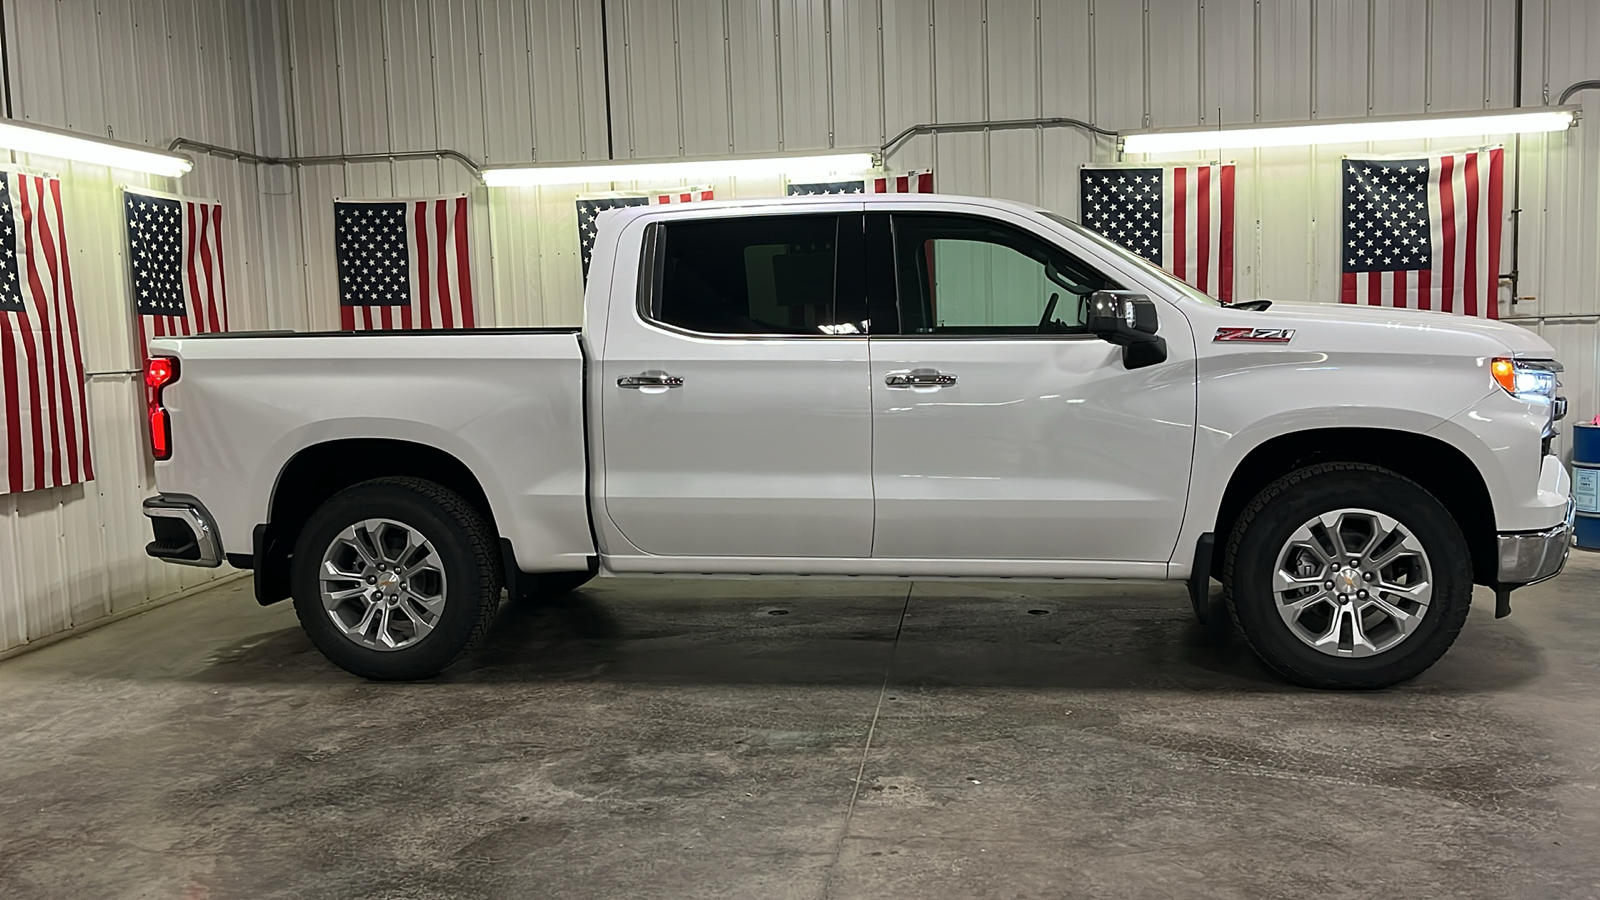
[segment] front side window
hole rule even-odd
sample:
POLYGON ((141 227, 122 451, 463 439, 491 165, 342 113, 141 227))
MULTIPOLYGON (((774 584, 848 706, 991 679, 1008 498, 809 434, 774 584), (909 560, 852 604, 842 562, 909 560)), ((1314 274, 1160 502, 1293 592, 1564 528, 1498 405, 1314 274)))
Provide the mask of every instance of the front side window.
POLYGON ((1109 279, 1058 247, 1021 230, 982 218, 939 215, 895 215, 892 220, 900 334, 971 335, 1067 334, 1084 332, 1087 297, 1095 291, 1116 287, 1109 279))
POLYGON ((817 335, 861 333, 837 322, 835 315, 839 276, 839 215, 794 215, 728 218, 664 223, 657 239, 657 286, 648 315, 659 322, 699 333, 737 335, 817 335))

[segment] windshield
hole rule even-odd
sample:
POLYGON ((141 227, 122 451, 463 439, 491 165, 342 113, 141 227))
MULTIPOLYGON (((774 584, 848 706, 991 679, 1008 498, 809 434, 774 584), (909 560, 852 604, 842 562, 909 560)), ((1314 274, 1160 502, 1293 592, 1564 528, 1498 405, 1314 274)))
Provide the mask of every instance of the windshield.
POLYGON ((1191 286, 1143 258, 1096 232, 1051 211, 1039 210, 1042 214, 1103 247, 1155 277, 1195 302, 1213 306, 1221 306, 1221 302, 1191 286))

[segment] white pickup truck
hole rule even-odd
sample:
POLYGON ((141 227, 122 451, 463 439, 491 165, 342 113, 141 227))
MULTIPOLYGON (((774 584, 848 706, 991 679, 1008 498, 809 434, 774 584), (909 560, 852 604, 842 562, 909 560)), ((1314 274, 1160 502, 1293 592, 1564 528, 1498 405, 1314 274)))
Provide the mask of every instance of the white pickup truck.
POLYGON ((1201 620, 1229 614, 1266 665, 1298 684, 1349 689, 1388 685, 1421 673, 1447 650, 1466 620, 1474 583, 1493 587, 1502 616, 1512 589, 1557 575, 1567 556, 1571 526, 1570 480, 1550 445, 1564 407, 1551 346, 1529 331, 1503 323, 1384 308, 1246 303, 1226 308, 1113 244, 1051 212, 991 199, 930 195, 860 195, 631 208, 604 214, 588 277, 584 328, 340 334, 228 334, 154 341, 146 377, 160 494, 147 501, 155 557, 191 565, 252 567, 260 603, 291 597, 308 636, 337 666, 376 680, 426 678, 452 663, 484 634, 507 587, 514 599, 572 589, 593 576, 803 576, 958 579, 1187 581, 1201 620))

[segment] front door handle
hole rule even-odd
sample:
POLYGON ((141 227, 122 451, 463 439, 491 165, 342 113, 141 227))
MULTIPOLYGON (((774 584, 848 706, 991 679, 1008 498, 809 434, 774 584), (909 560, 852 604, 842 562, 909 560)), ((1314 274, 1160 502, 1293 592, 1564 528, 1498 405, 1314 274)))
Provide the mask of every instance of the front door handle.
POLYGON ((658 370, 650 370, 636 375, 619 377, 617 383, 620 388, 637 389, 651 389, 662 390, 681 387, 684 383, 684 379, 658 370))
POLYGON ((939 388, 956 384, 958 377, 954 374, 940 372, 934 369, 924 369, 920 368, 908 371, 891 373, 886 376, 885 383, 889 388, 903 389, 926 388, 939 388))

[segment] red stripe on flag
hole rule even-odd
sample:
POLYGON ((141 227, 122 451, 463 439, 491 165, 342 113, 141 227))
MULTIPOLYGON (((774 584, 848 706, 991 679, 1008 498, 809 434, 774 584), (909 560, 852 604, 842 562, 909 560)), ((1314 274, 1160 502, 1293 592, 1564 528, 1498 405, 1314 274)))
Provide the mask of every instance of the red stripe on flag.
POLYGON ((206 301, 206 321, 209 332, 218 332, 223 330, 218 308, 218 295, 211 251, 211 242, 217 226, 213 220, 211 207, 205 205, 193 204, 199 207, 202 231, 202 237, 199 243, 200 267, 203 271, 206 301))
MULTIPOLYGON (((455 221, 455 249, 457 262, 458 284, 458 291, 461 307, 461 318, 464 328, 474 328, 474 318, 470 258, 467 239, 467 199, 463 197, 456 200, 455 221)), ((693 198, 686 194, 683 201, 688 202, 693 198)))
POLYGON ((221 324, 223 332, 230 330, 223 235, 223 206, 219 203, 214 206, 213 213, 213 220, 216 249, 217 283, 221 300, 221 324))
POLYGON ((1453 156, 1444 156, 1439 159, 1440 172, 1439 181, 1439 196, 1442 237, 1442 259, 1439 269, 1441 273, 1441 296, 1440 309, 1445 312, 1453 312, 1454 268, 1456 249, 1455 207, 1453 185, 1453 156))
MULTIPOLYGON (((447 216, 445 201, 434 202, 435 212, 434 232, 430 236, 434 242, 434 249, 437 261, 437 287, 442 318, 441 327, 448 329, 455 327, 450 290, 446 244, 447 216)), ((417 238, 421 244, 422 234, 417 238)))
MULTIPOLYGON (((25 489, 23 463, 20 387, 19 378, 10 376, 21 369, 14 335, 20 333, 20 321, 27 314, 6 312, 0 315, 0 364, 8 377, 0 378, 3 384, 6 415, 5 437, 7 448, 7 492, 19 492, 25 489)), ((1 173, 0 177, 10 177, 1 173)))
POLYGON ((1196 255, 1197 280, 1193 284, 1203 291, 1207 289, 1210 271, 1210 170, 1210 166, 1198 166, 1197 170, 1196 229, 1197 250, 1196 255))
POLYGON ((1488 230, 1488 260, 1486 304, 1486 312, 1489 318, 1498 319, 1498 295, 1501 240, 1503 232, 1503 148, 1494 148, 1489 153, 1489 216, 1486 226, 1488 230))
POLYGON ((340 307, 341 331, 351 332, 355 330, 354 309, 353 307, 341 303, 340 307))
POLYGON ((1172 273, 1182 281, 1188 282, 1186 253, 1187 235, 1187 210, 1187 167, 1174 167, 1173 172, 1173 211, 1172 222, 1173 238, 1172 242, 1174 259, 1172 273))
POLYGON ((415 267, 419 281, 416 292, 421 308, 421 327, 428 330, 434 327, 432 315, 432 294, 430 288, 429 248, 426 239, 426 216, 427 202, 418 201, 414 208, 413 224, 414 242, 418 250, 418 257, 415 267))
MULTIPOLYGON (((25 312, 18 315, 18 321, 22 326, 22 334, 30 376, 30 403, 34 477, 33 485, 36 489, 45 486, 44 463, 45 432, 43 418, 43 409, 46 395, 41 392, 38 376, 39 367, 33 324, 25 312)), ((34 242, 32 187, 30 181, 41 180, 34 176, 20 176, 23 213, 24 253, 27 260, 27 276, 35 311, 42 307, 43 286, 39 278, 34 242)))
POLYGON ((58 242, 62 261, 62 289, 65 300, 68 334, 74 354, 73 376, 78 404, 77 409, 81 417, 82 426, 79 430, 79 446, 78 453, 81 464, 79 473, 84 481, 95 478, 91 450, 82 345, 70 266, 70 254, 68 249, 66 231, 64 227, 60 179, 50 181, 59 238, 58 242))
POLYGON ((1467 214, 1464 247, 1464 310, 1467 315, 1477 315, 1480 275, 1478 271, 1477 244, 1479 229, 1478 214, 1480 202, 1479 196, 1478 153, 1472 152, 1465 156, 1464 179, 1467 214))
POLYGON ((1373 306, 1382 306, 1382 288, 1381 273, 1375 271, 1368 273, 1368 289, 1369 293, 1368 300, 1368 305, 1373 306))
POLYGON ((1348 304, 1355 304, 1358 302, 1357 293, 1358 289, 1357 284, 1357 274, 1347 272, 1342 274, 1342 281, 1340 295, 1340 302, 1348 304))
POLYGON ((1432 273, 1429 268, 1422 268, 1417 271, 1417 287, 1418 309, 1427 310, 1431 309, 1431 277, 1432 273))
POLYGON ((1233 298, 1234 268, 1234 166, 1230 164, 1221 167, 1220 178, 1221 228, 1219 249, 1220 275, 1220 288, 1219 299, 1224 303, 1231 303, 1233 298))
POLYGON ((196 219, 198 204, 186 201, 183 205, 186 229, 183 263, 182 267, 189 294, 184 325, 187 333, 192 321, 195 326, 194 331, 204 333, 205 312, 198 279, 199 275, 198 268, 195 264, 198 256, 197 241, 199 237, 200 226, 196 219))
POLYGON ((1408 298, 1407 283, 1408 270, 1394 271, 1393 296, 1391 302, 1392 306, 1401 308, 1409 306, 1408 298))

